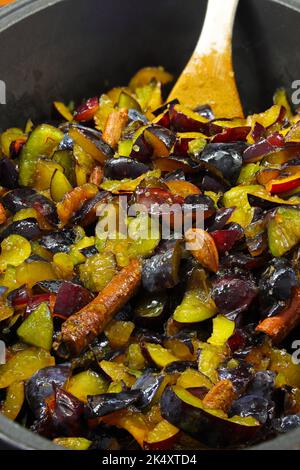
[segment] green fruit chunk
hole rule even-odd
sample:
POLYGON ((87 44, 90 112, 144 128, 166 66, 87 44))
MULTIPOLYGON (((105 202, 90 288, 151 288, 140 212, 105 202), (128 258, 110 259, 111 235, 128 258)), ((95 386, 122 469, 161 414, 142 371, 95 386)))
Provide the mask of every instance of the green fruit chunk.
POLYGON ((48 351, 52 348, 53 330, 53 323, 50 311, 47 303, 44 302, 39 305, 18 328, 17 333, 20 339, 28 344, 42 348, 48 351))
POLYGON ((300 211, 295 208, 280 207, 277 210, 268 227, 268 233, 269 249, 273 256, 278 257, 282 256, 293 248, 300 240, 300 211))
POLYGON ((37 160, 42 157, 45 158, 49 158, 52 154, 64 136, 63 132, 53 126, 46 124, 42 124, 35 129, 31 134, 28 140, 24 146, 21 153, 19 167, 19 182, 21 186, 28 186, 33 185, 35 173, 37 160))

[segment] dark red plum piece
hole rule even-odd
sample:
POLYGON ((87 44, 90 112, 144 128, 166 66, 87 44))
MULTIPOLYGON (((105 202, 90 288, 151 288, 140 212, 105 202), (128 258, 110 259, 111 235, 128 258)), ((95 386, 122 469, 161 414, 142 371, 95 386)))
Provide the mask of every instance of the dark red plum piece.
POLYGON ((262 268, 266 263, 269 257, 265 256, 261 256, 253 257, 251 255, 247 255, 243 253, 236 253, 225 257, 222 260, 222 267, 231 269, 234 268, 239 268, 248 271, 250 271, 262 268))
POLYGON ((36 194, 35 190, 28 188, 19 188, 11 190, 7 193, 1 198, 1 202, 6 209, 13 214, 14 214, 23 209, 28 208, 28 199, 32 196, 36 194))
POLYGON ((262 274, 259 283, 259 296, 260 304, 263 316, 271 316, 277 313, 284 308, 287 302, 291 299, 293 287, 299 287, 299 282, 295 272, 288 260, 278 258, 272 259, 272 261, 262 274))
POLYGON ((182 110, 178 110, 176 105, 170 107, 169 111, 171 127, 174 130, 178 132, 201 132, 208 136, 209 130, 209 122, 202 121, 201 119, 198 120, 188 116, 182 110))
POLYGON ((193 406, 193 405, 184 401, 175 393, 171 387, 167 387, 162 396, 160 403, 162 416, 172 424, 199 440, 207 446, 215 448, 221 448, 229 446, 234 446, 251 442, 255 437, 261 426, 244 426, 240 424, 226 420, 212 414, 207 410, 193 406))
POLYGON ((97 96, 87 100, 87 101, 79 106, 76 110, 74 114, 74 119, 79 122, 84 122, 92 120, 97 111, 99 107, 99 99, 97 96))
POLYGON ((113 393, 106 393, 99 395, 92 396, 88 396, 88 401, 87 405, 85 409, 85 417, 89 419, 91 418, 102 417, 114 412, 122 410, 127 408, 137 403, 141 396, 141 392, 138 390, 131 390, 127 392, 113 393))
POLYGON ((222 132, 218 133, 214 136, 213 137, 211 141, 213 143, 224 143, 241 142, 245 142, 249 133, 250 129, 250 127, 244 126, 240 127, 230 128, 223 128, 222 132))
POLYGON ((52 366, 41 369, 32 376, 26 383, 26 398, 31 410, 38 420, 46 409, 46 399, 53 394, 53 383, 59 387, 62 387, 68 379, 71 373, 71 368, 69 364, 52 366))
POLYGON ((209 175, 205 175, 200 179, 199 183, 199 187, 200 187, 202 191, 211 191, 217 193, 224 193, 229 187, 229 185, 225 182, 214 176, 209 175))
POLYGON ((135 140, 132 150, 130 154, 130 157, 144 163, 148 163, 151 159, 153 152, 153 150, 151 146, 146 140, 143 133, 135 140))
POLYGON ((54 314, 59 314, 66 318, 78 311, 93 300, 92 294, 85 288, 77 284, 65 281, 60 287, 57 293, 56 301, 54 307, 54 314))
POLYGON ((97 217, 97 205, 103 202, 103 203, 107 201, 109 196, 109 193, 105 191, 101 191, 92 198, 84 202, 80 209, 70 218, 70 223, 80 225, 85 227, 91 224, 96 221, 97 217))
POLYGON ((221 365, 218 369, 218 372, 220 380, 230 380, 232 383, 238 396, 244 393, 251 381, 254 375, 254 370, 251 364, 241 359, 239 359, 237 367, 228 367, 226 362, 221 365))
POLYGON ((214 217, 213 221, 209 226, 208 230, 211 232, 216 231, 223 230, 230 218, 234 211, 234 210, 233 206, 229 208, 220 208, 216 213, 214 217))
POLYGON ((159 116, 166 111, 167 111, 171 108, 169 107, 173 107, 177 104, 179 104, 179 103, 178 99, 174 99, 172 100, 167 102, 158 108, 156 108, 153 112, 154 116, 158 117, 159 116))
POLYGON ((3 230, 1 231, 0 236, 0 241, 4 240, 7 237, 11 235, 18 235, 22 236, 28 240, 36 240, 41 237, 43 233, 40 229, 37 220, 34 218, 24 219, 19 221, 13 222, 9 225, 3 230))
POLYGON ((203 195, 199 194, 201 195, 192 195, 188 196, 184 199, 183 210, 185 211, 185 215, 188 211, 193 211, 191 212, 195 213, 195 211, 199 211, 200 214, 203 214, 204 219, 206 219, 213 216, 216 212, 216 210, 214 202, 209 196, 203 195))
POLYGON ((145 290, 151 293, 158 292, 175 287, 179 281, 179 269, 182 251, 179 241, 174 241, 171 246, 166 248, 166 250, 159 253, 146 260, 144 263, 142 271, 142 282, 145 290))
POLYGON ((234 274, 226 274, 217 276, 213 283, 212 296, 220 313, 222 313, 230 319, 235 319, 241 313, 247 310, 258 294, 258 290, 253 279, 251 278, 250 273, 248 277, 245 276, 241 277, 240 273, 234 274))
POLYGON ((143 409, 149 406, 154 398, 158 390, 164 379, 164 375, 159 375, 146 372, 146 373, 139 377, 134 385, 133 384, 132 390, 140 391, 140 396, 136 404, 135 404, 139 409, 143 409))
POLYGON ((154 157, 168 157, 174 144, 176 139, 176 134, 168 129, 162 126, 156 124, 152 124, 144 130, 144 137, 146 141, 152 148, 154 157))
POLYGON ((57 213, 56 206, 51 200, 44 196, 40 194, 36 194, 28 197, 28 206, 34 209, 52 225, 57 226, 59 223, 59 221, 57 213))
POLYGON ((70 437, 76 437, 79 435, 85 434, 84 409, 84 404, 74 396, 61 388, 54 386, 55 390, 53 412, 50 411, 50 429, 53 429, 55 435, 70 437))
POLYGON ((48 234, 43 236, 40 242, 41 245, 52 253, 57 253, 61 252, 64 253, 68 253, 70 249, 70 245, 74 243, 76 239, 76 233, 74 229, 70 228, 71 229, 63 229, 59 231, 52 232, 48 234))
POLYGON ((128 157, 120 157, 118 158, 114 158, 107 161, 104 166, 104 177, 114 180, 121 180, 126 178, 135 179, 145 173, 149 171, 149 166, 141 162, 128 157))
POLYGON ((24 308, 29 300, 30 296, 30 292, 28 287, 27 285, 23 285, 18 288, 10 292, 7 297, 8 302, 15 308, 24 308))
POLYGON ((46 302, 50 302, 50 295, 49 293, 45 293, 43 294, 33 295, 33 296, 29 298, 26 308, 25 317, 27 317, 42 303, 46 302))
POLYGON ((19 174, 15 164, 14 164, 12 160, 11 160, 6 157, 2 156, 0 160, 0 185, 4 187, 4 188, 13 189, 17 187, 18 187, 18 180, 19 174))
POLYGON ((240 142, 235 143, 227 144, 207 144, 200 156, 201 161, 205 162, 214 167, 220 172, 224 179, 228 181, 233 185, 235 185, 239 176, 242 167, 243 161, 243 152, 245 149, 245 144, 240 142))
POLYGON ((247 417, 251 416, 258 420, 261 424, 265 424, 267 421, 271 420, 274 416, 275 406, 274 402, 268 400, 268 399, 258 396, 249 394, 249 395, 244 396, 233 402, 232 406, 229 412, 229 418, 237 415, 243 417, 247 417))
POLYGON ((283 137, 278 133, 274 133, 265 139, 258 142, 246 148, 243 155, 243 159, 244 163, 252 163, 260 161, 265 156, 269 155, 270 153, 274 153, 284 148, 285 142, 283 137))
POLYGON ((220 230, 211 232, 211 236, 212 236, 215 242, 219 254, 223 254, 230 251, 234 246, 237 241, 239 240, 241 235, 239 229, 234 229, 236 230, 220 230))

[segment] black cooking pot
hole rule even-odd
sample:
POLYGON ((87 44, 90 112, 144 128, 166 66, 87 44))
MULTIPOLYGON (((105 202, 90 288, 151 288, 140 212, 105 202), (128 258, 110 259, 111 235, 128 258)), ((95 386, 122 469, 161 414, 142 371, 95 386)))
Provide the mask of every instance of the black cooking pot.
MULTIPOLYGON (((113 85, 125 84, 137 69, 146 65, 162 65, 176 76, 182 70, 196 43, 205 13, 206 0, 152 0, 148 2, 135 0, 19 0, 0 11, 0 94, 0 103, 4 101, 4 82, 6 86, 6 105, 0 104, 0 129, 24 124, 29 116, 35 122, 50 118, 51 103, 54 99, 77 100, 97 94, 113 85)), ((299 44, 300 0, 241 0, 234 35, 234 63, 239 87, 246 113, 260 111, 271 104, 273 91, 279 86, 285 86, 291 95, 293 81, 300 79, 300 49, 299 44)), ((0 448, 35 449, 55 449, 55 445, 0 416, 0 448)), ((300 449, 300 429, 256 447, 260 449, 300 449)))

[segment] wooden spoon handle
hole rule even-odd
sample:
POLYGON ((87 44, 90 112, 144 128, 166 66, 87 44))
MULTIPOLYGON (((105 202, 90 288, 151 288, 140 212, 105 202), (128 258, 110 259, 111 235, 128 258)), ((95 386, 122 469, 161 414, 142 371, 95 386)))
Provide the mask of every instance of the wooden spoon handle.
POLYGON ((236 85, 234 72, 232 62, 232 37, 234 21, 239 0, 209 0, 203 29, 200 36, 197 46, 191 58, 174 87, 169 96, 168 101, 177 99, 183 104, 193 109, 200 105, 209 104, 212 108, 217 118, 226 118, 243 117, 243 111, 238 91, 236 85))
POLYGON ((231 44, 232 35, 236 11, 240 0, 209 0, 205 20, 201 34, 195 50, 196 55, 209 55, 214 49, 220 53, 228 48, 231 44))

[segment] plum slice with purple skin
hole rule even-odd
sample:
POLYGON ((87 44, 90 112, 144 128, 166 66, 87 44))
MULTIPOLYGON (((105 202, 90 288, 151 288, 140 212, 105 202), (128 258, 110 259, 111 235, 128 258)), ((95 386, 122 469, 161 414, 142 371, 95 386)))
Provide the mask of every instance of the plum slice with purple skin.
POLYGON ((40 229, 37 220, 34 218, 30 218, 17 221, 13 222, 6 227, 0 234, 0 241, 4 240, 7 237, 11 235, 19 235, 29 240, 36 240, 41 237, 43 233, 40 229))
POLYGON ((10 191, 4 195, 1 199, 3 206, 13 214, 14 214, 20 210, 28 207, 28 199, 32 196, 36 194, 35 190, 28 188, 17 188, 10 191))
POLYGON ((206 145, 200 157, 201 161, 206 163, 213 167, 222 175, 224 179, 228 181, 232 184, 236 184, 238 178, 242 167, 243 161, 243 153, 246 147, 244 143, 240 142, 226 144, 228 143, 213 143, 206 145))
POLYGON ((220 448, 249 443, 256 437, 261 427, 257 421, 252 417, 236 419, 236 417, 229 419, 221 412, 214 410, 211 412, 203 406, 202 401, 199 397, 194 395, 189 391, 177 386, 173 387, 168 386, 164 392, 160 401, 161 413, 164 419, 180 429, 198 439, 206 445, 215 448, 220 448))
POLYGON ((149 166, 141 162, 128 157, 121 157, 117 158, 114 158, 106 161, 104 168, 104 174, 105 178, 116 180, 121 180, 127 178, 134 179, 149 171, 149 166))
POLYGON ((61 252, 64 253, 68 253, 70 249, 70 245, 74 243, 76 239, 76 231, 72 228, 68 229, 62 229, 59 231, 52 232, 48 234, 43 236, 40 242, 41 245, 52 253, 57 253, 61 252))
POLYGON ((234 402, 229 412, 229 417, 236 416, 247 417, 251 416, 258 420, 261 424, 265 424, 266 422, 274 417, 275 408, 275 404, 267 399, 256 395, 249 394, 240 398, 234 402))
POLYGON ((285 142, 283 137, 278 133, 276 132, 264 139, 246 148, 243 155, 243 159, 244 163, 252 163, 260 161, 265 156, 280 150, 284 148, 285 142))
POLYGON ((239 239, 241 235, 240 231, 237 229, 229 230, 219 230, 211 232, 211 236, 212 236, 215 242, 219 254, 223 254, 230 251, 239 239))
POLYGON ((213 282, 212 297, 220 313, 224 314, 228 318, 233 320, 236 319, 239 314, 246 311, 258 294, 258 290, 253 278, 250 273, 226 273, 218 275, 213 282))
POLYGON ((220 380, 230 380, 233 385, 236 392, 238 396, 242 395, 245 391, 250 383, 254 375, 254 371, 252 365, 242 359, 240 359, 235 367, 231 367, 230 364, 228 365, 229 360, 224 363, 218 368, 218 372, 220 380))
POLYGON ((70 223, 80 225, 85 227, 96 221, 97 215, 96 217, 97 208, 98 204, 102 201, 106 201, 109 195, 109 193, 105 191, 100 191, 92 198, 84 202, 80 209, 70 218, 70 223))
POLYGON ((37 419, 40 419, 46 408, 46 399, 53 394, 53 383, 59 387, 62 387, 68 379, 71 373, 71 368, 70 364, 61 364, 63 365, 52 366, 41 369, 32 376, 26 383, 26 398, 30 408, 37 419))
POLYGON ((235 208, 234 207, 230 207, 228 208, 220 208, 216 213, 213 221, 209 227, 209 232, 211 232, 219 230, 223 230, 230 218, 233 213, 235 208))
POLYGON ((140 395, 136 404, 137 408, 143 409, 150 405, 164 379, 164 375, 153 374, 147 372, 140 377, 139 377, 134 385, 133 384, 132 390, 136 390, 140 392, 140 395))
POLYGON ((243 253, 239 253, 231 254, 222 259, 222 267, 230 269, 237 268, 245 270, 250 271, 262 268, 265 264, 268 259, 268 256, 262 256, 252 257, 251 255, 247 255, 243 253))
POLYGON ((0 160, 0 185, 6 188, 11 189, 18 187, 18 180, 19 174, 15 164, 9 158, 2 156, 0 160))
POLYGON ((54 314, 59 314, 66 318, 78 311, 93 300, 92 294, 85 288, 77 284, 71 282, 67 281, 62 283, 58 290, 54 307, 54 314))
POLYGON ((151 293, 158 292, 175 287, 179 282, 179 269, 182 252, 179 240, 175 240, 165 245, 165 248, 161 248, 160 252, 145 261, 142 270, 142 282, 145 289, 146 290, 151 293))
POLYGON ((106 393, 92 396, 88 396, 88 402, 85 408, 85 417, 89 419, 91 418, 102 417, 114 412, 118 411, 123 410, 137 403, 141 396, 141 392, 138 390, 130 390, 125 392, 113 393, 106 393))
POLYGON ((273 316, 283 309, 292 296, 292 289, 299 286, 299 281, 296 274, 289 261, 281 258, 274 258, 269 264, 269 265, 262 274, 259 283, 259 298, 262 314, 264 317, 269 316, 273 316))

